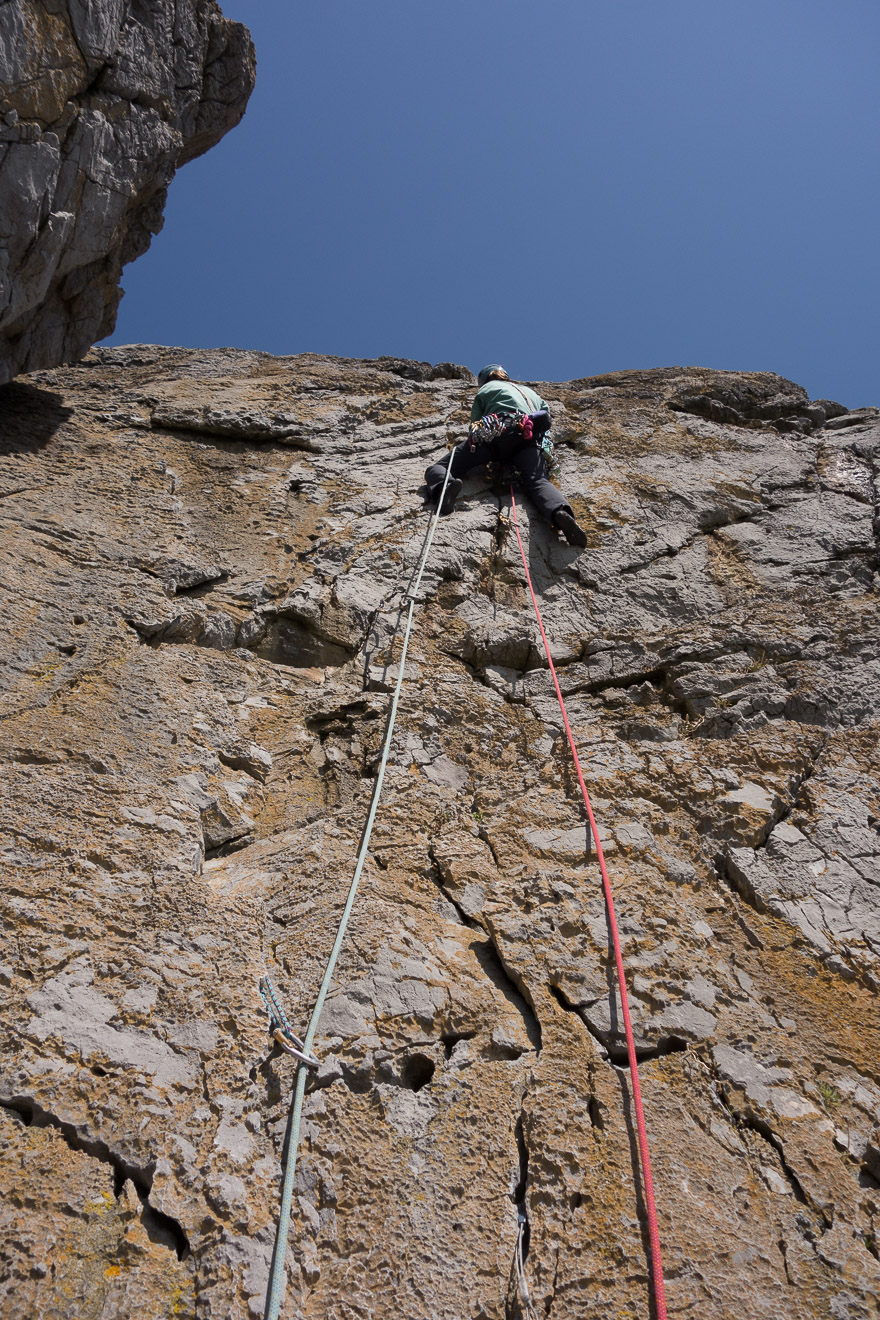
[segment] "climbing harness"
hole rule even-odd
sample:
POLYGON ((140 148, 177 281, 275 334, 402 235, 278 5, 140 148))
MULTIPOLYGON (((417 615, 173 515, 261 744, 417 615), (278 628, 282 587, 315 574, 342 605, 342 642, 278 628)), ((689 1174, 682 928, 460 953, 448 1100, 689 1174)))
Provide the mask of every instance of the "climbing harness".
POLYGON ((270 1017, 270 1028, 281 1046, 298 1059, 295 1086, 286 1135, 281 1200, 264 1320, 278 1320, 290 1223, 290 1214, 307 1072, 321 1065, 311 1052, 318 1024, 353 907, 377 812, 393 735, 417 597, 432 544, 451 470, 451 462, 447 468, 434 515, 422 552, 421 561, 413 584, 403 595, 409 606, 397 676, 379 769, 348 895, 334 942, 305 1035, 302 1040, 293 1032, 268 978, 264 976, 260 989, 270 1017))
MULTIPOLYGON (((492 413, 470 423, 467 441, 469 450, 474 453, 479 445, 490 446, 497 441, 519 441, 522 446, 533 444, 537 447, 546 465, 548 478, 555 482, 559 475, 559 465, 550 431, 550 415, 546 409, 535 412, 492 413)), ((486 465, 486 477, 492 484, 507 485, 510 479, 508 473, 517 470, 515 466, 501 460, 494 460, 486 465)))
POLYGON ((552 476, 558 475, 558 463, 548 425, 536 427, 535 419, 543 417, 549 419, 547 412, 530 414, 520 412, 504 414, 489 414, 478 420, 470 423, 467 442, 469 450, 473 453, 479 445, 491 445, 492 441, 520 439, 523 445, 535 444, 543 456, 552 476))
POLYGON ((638 1141, 649 1233, 656 1320, 666 1320, 667 1316, 659 1237, 647 1135, 621 948, 611 887, 600 839, 575 742, 532 582, 518 522, 516 502, 512 483, 510 489, 512 521, 520 551, 529 591, 561 712, 585 806, 601 874, 609 926, 611 932, 625 1032, 633 1101, 636 1118, 638 1141))
POLYGON ((532 430, 530 422, 528 435, 525 434, 525 424, 528 419, 526 413, 510 413, 502 414, 492 413, 470 423, 468 435, 468 447, 473 453, 479 445, 488 444, 496 440, 509 438, 520 437, 525 445, 532 440, 532 430))

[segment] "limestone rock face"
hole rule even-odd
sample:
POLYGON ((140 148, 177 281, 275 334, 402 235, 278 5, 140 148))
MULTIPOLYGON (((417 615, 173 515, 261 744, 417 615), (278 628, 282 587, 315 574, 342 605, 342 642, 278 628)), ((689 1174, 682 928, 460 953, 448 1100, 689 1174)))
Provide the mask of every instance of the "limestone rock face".
POLYGON ((13 0, 0 6, 0 383, 22 372, 76 360, 114 328, 122 267, 143 253, 160 228, 167 187, 178 166, 207 150, 241 119, 254 81, 255 59, 247 29, 223 18, 215 0, 55 0, 13 0))
MULTIPOLYGON (((296 1028, 307 1022, 353 869, 400 654, 401 604, 429 524, 419 491, 425 465, 464 429, 474 384, 463 368, 141 347, 91 352, 79 366, 35 374, 0 391, 4 691, 0 703, 3 924, 0 1209, 4 1317, 261 1317, 294 1065, 270 1040, 256 984, 268 969, 296 1028)), ((774 376, 670 369, 538 385, 555 413, 562 485, 590 538, 585 552, 570 549, 520 500, 521 527, 609 861, 623 939, 655 1177, 670 1313, 714 1320, 869 1320, 880 1288, 880 1029, 880 627, 877 619, 879 411, 845 412, 774 376)), ((649 1315, 648 1268, 627 1069, 600 881, 509 522, 509 496, 476 474, 439 528, 423 587, 386 785, 357 906, 315 1045, 322 1067, 309 1084, 290 1244, 284 1317, 506 1318, 528 1315, 513 1265, 520 1232, 533 1313, 556 1320, 649 1315)))

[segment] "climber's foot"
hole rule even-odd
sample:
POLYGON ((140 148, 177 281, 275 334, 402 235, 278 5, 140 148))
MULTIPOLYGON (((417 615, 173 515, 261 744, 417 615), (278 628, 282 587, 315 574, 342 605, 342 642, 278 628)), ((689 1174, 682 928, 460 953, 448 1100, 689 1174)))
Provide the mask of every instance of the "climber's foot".
POLYGON ((560 510, 554 517, 554 526, 563 533, 569 545, 583 548, 587 547, 587 538, 586 534, 576 521, 572 514, 565 510, 560 510))
POLYGON ((450 477, 440 507, 439 512, 441 516, 445 516, 451 513, 453 509, 458 496, 463 488, 463 480, 450 477))

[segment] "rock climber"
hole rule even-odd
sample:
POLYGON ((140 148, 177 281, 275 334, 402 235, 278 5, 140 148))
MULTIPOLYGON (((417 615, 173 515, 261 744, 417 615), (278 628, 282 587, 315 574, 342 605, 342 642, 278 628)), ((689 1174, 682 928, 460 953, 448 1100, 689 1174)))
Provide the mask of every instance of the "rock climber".
POLYGON ((429 498, 436 503, 450 462, 451 471, 440 511, 442 516, 451 513, 463 485, 462 478, 473 469, 492 463, 510 464, 518 470, 524 487, 543 516, 564 535, 569 544, 583 548, 587 543, 586 534, 578 524, 571 508, 560 491, 549 479, 547 465, 541 446, 541 435, 550 425, 549 411, 545 402, 532 388, 512 382, 501 364, 489 364, 478 375, 478 390, 473 401, 469 436, 449 454, 428 468, 425 475, 429 498))

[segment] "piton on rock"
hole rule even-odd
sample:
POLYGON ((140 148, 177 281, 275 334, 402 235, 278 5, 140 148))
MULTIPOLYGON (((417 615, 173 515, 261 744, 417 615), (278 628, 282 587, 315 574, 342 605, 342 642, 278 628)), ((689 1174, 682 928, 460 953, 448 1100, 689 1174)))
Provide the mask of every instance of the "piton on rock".
MULTIPOLYGON (((273 1044, 256 987, 269 970, 296 1030, 305 1026, 339 918, 372 789, 401 643, 401 607, 430 522, 420 491, 425 465, 465 431, 474 378, 455 365, 137 346, 93 350, 78 365, 32 373, 0 390, 0 505, 5 613, 0 733, 3 902, 0 1202, 4 1317, 260 1318, 278 1210, 280 1162, 296 1061, 273 1044)), ((586 551, 570 549, 520 500, 523 537, 610 865, 621 927, 654 1170, 669 1312, 712 1320, 870 1320, 880 1294, 880 905, 879 410, 846 411, 775 375, 674 367, 536 385, 553 410, 563 487, 590 539, 586 551)), ((533 1312, 553 1320, 649 1315, 648 1259, 626 1063, 599 876, 508 517, 509 494, 476 474, 438 530, 419 600, 392 753, 362 888, 318 1035, 295 1189, 284 1318, 514 1319, 526 1313, 513 1261, 520 1233, 533 1312)))

